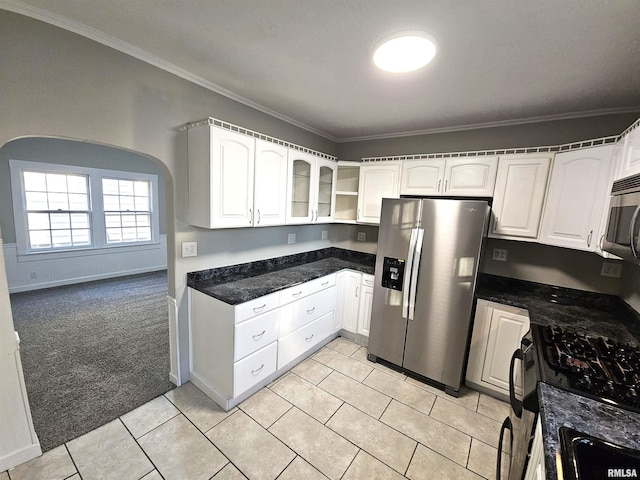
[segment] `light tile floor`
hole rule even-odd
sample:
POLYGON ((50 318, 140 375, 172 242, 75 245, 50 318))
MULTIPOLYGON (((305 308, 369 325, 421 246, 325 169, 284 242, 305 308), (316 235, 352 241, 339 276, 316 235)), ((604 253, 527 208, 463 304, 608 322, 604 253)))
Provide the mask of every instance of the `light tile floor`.
POLYGON ((455 398, 393 370, 366 360, 366 348, 339 337, 228 413, 223 411, 190 383, 175 389, 108 424, 46 453, 38 458, 0 474, 0 480, 81 480, 108 479, 126 480, 271 479, 288 480, 311 479, 454 479, 458 480, 493 479, 500 426, 509 409, 507 404, 466 388, 461 398, 455 398))

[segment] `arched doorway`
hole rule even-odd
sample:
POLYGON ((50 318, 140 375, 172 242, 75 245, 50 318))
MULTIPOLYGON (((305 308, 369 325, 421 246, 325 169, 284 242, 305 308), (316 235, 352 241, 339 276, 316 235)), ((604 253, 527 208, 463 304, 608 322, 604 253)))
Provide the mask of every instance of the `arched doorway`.
MULTIPOLYGON (((33 171, 46 173, 50 167, 69 172, 106 171, 106 177, 127 183, 138 175, 158 177, 153 195, 157 201, 157 236, 143 246, 125 242, 100 248, 58 249, 45 253, 20 251, 16 219, 17 213, 9 191, 16 195, 16 185, 2 185, 0 220, 2 227, 7 278, 12 298, 14 321, 15 327, 21 337, 21 354, 34 425, 44 450, 50 449, 115 418, 171 388, 169 380, 169 339, 166 303, 167 216, 164 199, 165 173, 158 162, 144 155, 114 147, 64 139, 37 137, 15 139, 0 148, 0 171, 4 171, 2 183, 10 179, 10 160, 36 165, 33 171), (161 366, 147 369, 141 363, 162 356, 161 366), (140 319, 144 315, 157 317, 162 310, 161 327, 151 325, 153 318, 140 319), (164 272, 159 268, 158 257, 164 257, 164 272), (136 310, 137 305, 153 299, 151 303, 136 310), (145 256, 152 260, 145 262, 140 259, 145 256), (38 330, 49 328, 48 334, 38 330), (120 309, 125 303, 129 310, 120 309), (128 178, 124 173, 136 174, 128 178), (113 356, 100 358, 107 353, 113 356)), ((91 211, 90 216, 102 216, 95 221, 104 223, 106 214, 91 211)))

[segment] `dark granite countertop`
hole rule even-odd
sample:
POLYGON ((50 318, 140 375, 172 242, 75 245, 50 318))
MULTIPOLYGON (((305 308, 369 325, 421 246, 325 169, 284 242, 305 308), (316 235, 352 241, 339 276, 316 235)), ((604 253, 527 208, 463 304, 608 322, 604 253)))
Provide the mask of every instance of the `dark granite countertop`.
POLYGON ((265 260, 189 273, 186 278, 188 286, 231 305, 236 305, 345 269, 350 269, 373 275, 375 266, 375 255, 331 247, 320 250, 265 260))
MULTIPOLYGON (((527 309, 532 323, 557 326, 595 336, 603 336, 619 342, 640 345, 640 315, 618 297, 483 274, 481 274, 476 291, 477 298, 527 309)), ((582 433, 640 451, 640 414, 622 409, 539 382, 538 387, 544 442, 546 479, 557 480, 557 454, 559 450, 559 428, 564 425, 582 433)))

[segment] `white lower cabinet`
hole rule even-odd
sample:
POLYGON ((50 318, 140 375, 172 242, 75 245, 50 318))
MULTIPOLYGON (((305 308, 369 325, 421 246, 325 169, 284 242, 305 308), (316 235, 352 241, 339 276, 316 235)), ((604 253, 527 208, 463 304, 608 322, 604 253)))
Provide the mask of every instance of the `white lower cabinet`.
POLYGON ((524 478, 524 480, 543 480, 546 478, 546 474, 544 460, 543 438, 540 418, 538 418, 532 443, 530 452, 530 456, 524 478))
POLYGON ((336 313, 334 321, 334 331, 338 331, 342 329, 352 333, 356 333, 358 325, 359 298, 362 274, 359 272, 348 270, 343 270, 337 274, 336 284, 337 288, 336 297, 336 313))
POLYGON ((374 275, 363 274, 360 292, 358 315, 358 320, 357 333, 369 337, 369 332, 373 299, 373 295, 374 275))
POLYGON ((336 286, 336 273, 288 289, 233 306, 193 289, 189 289, 190 303, 190 343, 191 347, 190 370, 191 381, 224 409, 228 410, 268 383, 315 347, 325 341, 333 334, 336 286))
POLYGON ((466 383, 481 390, 493 392, 501 396, 509 395, 509 369, 511 358, 515 350, 520 347, 521 340, 529 328, 529 319, 528 312, 524 309, 487 301, 480 299, 477 304, 466 376, 466 383))

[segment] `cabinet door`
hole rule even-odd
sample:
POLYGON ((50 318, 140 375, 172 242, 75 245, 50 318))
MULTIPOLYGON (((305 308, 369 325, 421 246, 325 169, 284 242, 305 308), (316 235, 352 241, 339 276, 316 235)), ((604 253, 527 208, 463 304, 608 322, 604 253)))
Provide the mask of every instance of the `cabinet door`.
POLYGON ((362 284, 360 292, 358 320, 358 326, 357 333, 368 337, 369 335, 370 323, 373 298, 373 287, 362 284))
POLYGON ((364 165, 360 169, 357 222, 372 223, 379 224, 381 211, 382 198, 399 198, 399 191, 400 163, 378 163, 380 164, 364 165))
POLYGON ((358 310, 359 306, 358 302, 360 293, 361 273, 347 270, 338 273, 336 279, 336 305, 334 321, 334 332, 344 329, 352 333, 356 333, 358 324, 358 310))
POLYGON ((530 456, 524 478, 524 480, 544 480, 546 477, 546 473, 544 461, 544 452, 543 437, 540 417, 538 417, 532 444, 530 452, 530 456))
POLYGON ((403 161, 402 168, 400 194, 405 195, 441 195, 444 185, 445 163, 444 159, 429 160, 403 161))
POLYGON ((494 194, 492 223, 489 236, 496 237, 520 237, 536 239, 538 234, 551 158, 547 157, 522 158, 512 157, 500 157, 494 194))
POLYGON ((445 173, 445 183, 444 194, 450 196, 468 196, 489 197, 493 197, 498 161, 498 157, 475 157, 464 159, 447 159, 445 173))
POLYGON ((326 159, 318 158, 316 163, 318 172, 316 179, 315 210, 313 222, 332 222, 335 214, 336 187, 337 175, 337 163, 326 159))
POLYGON ((519 348, 522 338, 529 328, 529 320, 528 316, 493 308, 491 313, 486 355, 481 379, 483 383, 491 384, 507 392, 509 391, 509 371, 510 361, 514 351, 519 348))
POLYGON ((254 226, 284 225, 286 221, 287 191, 287 171, 288 165, 287 148, 273 143, 258 139, 256 143, 255 164, 254 210, 253 222, 254 226))
POLYGON ((631 130, 624 140, 624 149, 621 168, 618 175, 618 178, 624 178, 635 174, 640 173, 640 127, 637 127, 633 130, 631 130))
POLYGON ((316 157, 309 154, 291 149, 290 148, 288 153, 289 163, 288 173, 289 177, 287 192, 287 208, 286 221, 289 224, 308 223, 312 222, 312 215, 314 208, 314 192, 317 172, 316 165, 316 157))
POLYGON ((544 214, 540 238, 540 243, 589 251, 594 251, 598 240, 602 213, 610 192, 609 177, 614 146, 601 146, 580 150, 560 153, 556 154, 552 171, 544 214))
POLYGON ((254 138, 216 127, 202 127, 189 130, 189 220, 190 224, 207 228, 226 227, 244 227, 252 225, 254 160, 255 146, 254 138))

